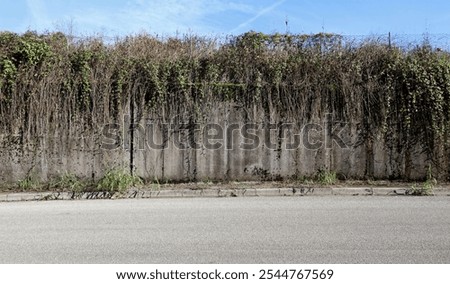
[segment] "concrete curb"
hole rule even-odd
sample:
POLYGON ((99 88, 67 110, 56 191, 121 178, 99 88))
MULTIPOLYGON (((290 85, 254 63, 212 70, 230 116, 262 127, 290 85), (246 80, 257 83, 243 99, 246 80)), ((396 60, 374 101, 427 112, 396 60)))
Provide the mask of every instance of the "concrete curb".
MULTIPOLYGON (((332 195, 337 196, 403 196, 407 195, 407 188, 395 187, 348 187, 344 188, 336 187, 315 187, 309 186, 307 187, 291 187, 269 188, 230 189, 229 188, 197 189, 176 189, 172 190, 168 189, 159 190, 139 189, 132 189, 123 194, 104 192, 82 192, 78 193, 66 192, 50 192, 28 193, 0 193, 0 202, 29 201, 62 200, 101 199, 115 199, 168 198, 190 198, 213 197, 255 197, 259 196, 263 197, 276 196, 328 196, 332 195)), ((450 196, 450 188, 435 188, 433 196, 450 196)))

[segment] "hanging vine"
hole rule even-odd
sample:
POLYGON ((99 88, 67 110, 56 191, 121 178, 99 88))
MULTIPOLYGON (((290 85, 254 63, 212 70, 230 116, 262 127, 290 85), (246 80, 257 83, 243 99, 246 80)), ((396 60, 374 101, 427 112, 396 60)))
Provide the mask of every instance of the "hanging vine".
POLYGON ((215 39, 192 36, 164 39, 145 35, 131 36, 106 45, 99 39, 70 40, 63 33, 38 34, 30 32, 20 35, 3 31, 0 35, 0 128, 3 134, 22 132, 28 132, 26 139, 31 139, 38 133, 49 133, 72 128, 82 122, 84 129, 96 129, 94 124, 115 120, 126 110, 127 102, 134 98, 139 113, 158 118, 178 117, 191 123, 205 119, 214 103, 231 103, 250 110, 255 107, 277 113, 280 119, 301 124, 330 112, 336 120, 356 122, 360 128, 360 142, 382 135, 387 143, 401 149, 420 145, 431 161, 438 161, 437 149, 444 147, 448 152, 450 123, 450 54, 441 50, 436 50, 426 44, 408 52, 381 42, 345 43, 341 36, 333 34, 301 35, 266 34, 249 32, 220 43, 215 39))

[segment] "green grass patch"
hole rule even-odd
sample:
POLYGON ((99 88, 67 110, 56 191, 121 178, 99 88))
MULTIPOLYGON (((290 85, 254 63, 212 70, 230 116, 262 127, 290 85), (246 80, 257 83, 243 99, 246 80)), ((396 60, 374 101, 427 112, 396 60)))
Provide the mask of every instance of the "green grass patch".
POLYGON ((436 185, 437 185, 437 181, 434 177, 432 173, 432 169, 430 164, 427 170, 427 178, 424 183, 420 186, 416 184, 412 186, 411 187, 407 192, 408 195, 423 196, 434 195, 433 190, 436 185))
POLYGON ((37 177, 36 177, 33 175, 28 175, 25 179, 19 180, 17 183, 17 187, 18 185, 19 189, 27 191, 30 190, 35 190, 40 188, 41 186, 41 184, 37 177))
POLYGON ((323 185, 332 185, 336 184, 337 180, 337 176, 336 173, 337 172, 320 169, 317 173, 315 179, 317 182, 323 185))
POLYGON ((81 191, 86 188, 87 184, 75 175, 71 173, 65 173, 65 174, 54 179, 50 182, 49 187, 52 189, 58 189, 74 191, 81 191))
POLYGON ((123 193, 131 187, 143 184, 141 178, 131 174, 124 170, 110 170, 104 175, 102 179, 99 180, 96 187, 98 191, 118 192, 123 193))

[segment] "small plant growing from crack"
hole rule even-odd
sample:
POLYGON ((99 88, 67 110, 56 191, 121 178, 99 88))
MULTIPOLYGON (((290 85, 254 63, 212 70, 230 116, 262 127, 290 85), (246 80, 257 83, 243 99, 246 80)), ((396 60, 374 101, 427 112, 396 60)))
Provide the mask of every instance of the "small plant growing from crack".
POLYGON ((323 185, 332 185, 336 183, 337 181, 337 177, 336 172, 330 171, 323 169, 319 169, 319 170, 317 173, 316 178, 317 182, 318 182, 323 185))
POLYGON ((426 196, 435 194, 433 192, 434 187, 437 185, 437 181, 434 177, 432 173, 432 169, 430 164, 428 167, 427 174, 427 178, 424 183, 420 186, 415 185, 411 186, 411 188, 405 191, 405 195, 426 196))
POLYGON ((73 192, 79 192, 83 190, 87 185, 80 179, 75 175, 71 173, 66 173, 51 181, 48 188, 64 190, 69 190, 73 192))
POLYGON ((17 182, 17 186, 22 190, 26 191, 31 190, 35 190, 41 187, 41 183, 40 182, 35 175, 31 174, 30 174, 24 179, 20 180, 17 182))

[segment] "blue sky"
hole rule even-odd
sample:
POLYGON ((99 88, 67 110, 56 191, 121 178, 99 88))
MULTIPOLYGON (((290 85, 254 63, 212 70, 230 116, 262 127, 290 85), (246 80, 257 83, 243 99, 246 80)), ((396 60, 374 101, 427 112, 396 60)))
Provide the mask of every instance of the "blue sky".
POLYGON ((27 30, 46 31, 71 31, 77 35, 89 35, 100 34, 108 36, 135 34, 146 31, 152 34, 167 35, 190 33, 205 35, 239 34, 251 30, 269 33, 286 31, 285 21, 288 20, 288 31, 292 33, 303 33, 332 32, 347 35, 363 35, 384 34, 390 31, 395 34, 422 34, 426 32, 433 34, 450 33, 450 0, 411 1, 401 0, 382 0, 374 1, 352 0, 193 0, 49 0, 0 0, 0 29, 21 33, 27 30))

